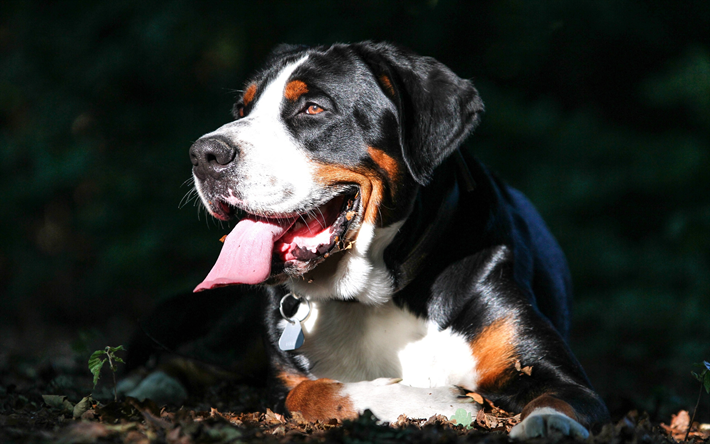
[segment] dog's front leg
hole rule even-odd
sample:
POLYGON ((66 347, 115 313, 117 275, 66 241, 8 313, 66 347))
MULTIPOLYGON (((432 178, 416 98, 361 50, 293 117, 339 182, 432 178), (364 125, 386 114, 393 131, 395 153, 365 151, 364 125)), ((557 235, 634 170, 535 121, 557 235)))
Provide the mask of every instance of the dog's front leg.
POLYGON ((354 401, 344 390, 344 384, 330 379, 323 378, 315 380, 304 380, 289 392, 286 399, 286 408, 291 412, 300 412, 307 421, 324 420, 333 418, 340 419, 351 419, 356 417, 358 413, 354 401))
POLYGON ((324 378, 315 380, 304 380, 290 391, 286 399, 286 408, 292 412, 300 412, 306 420, 350 419, 369 408, 378 419, 385 422, 394 422, 402 413, 410 418, 429 418, 437 414, 449 417, 455 413, 457 409, 462 408, 470 412, 475 416, 478 410, 478 405, 473 403, 471 398, 465 396, 455 387, 443 387, 427 388, 413 387, 399 383, 401 379, 382 378, 354 383, 343 383, 324 378))

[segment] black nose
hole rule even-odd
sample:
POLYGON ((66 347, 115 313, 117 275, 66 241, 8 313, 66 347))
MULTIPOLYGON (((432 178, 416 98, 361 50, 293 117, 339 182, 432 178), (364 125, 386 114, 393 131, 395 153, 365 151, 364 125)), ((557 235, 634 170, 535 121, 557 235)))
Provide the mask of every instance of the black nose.
POLYGON ((191 161, 193 165, 193 170, 195 174, 199 179, 204 180, 208 175, 218 180, 235 158, 237 153, 237 148, 227 139, 221 136, 215 136, 213 137, 201 138, 192 145, 189 151, 191 161))

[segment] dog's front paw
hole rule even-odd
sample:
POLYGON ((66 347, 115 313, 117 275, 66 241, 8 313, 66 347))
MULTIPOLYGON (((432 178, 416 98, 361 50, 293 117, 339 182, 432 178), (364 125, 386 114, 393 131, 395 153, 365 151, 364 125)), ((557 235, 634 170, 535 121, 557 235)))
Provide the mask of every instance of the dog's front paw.
POLYGON ((586 428, 573 419, 551 408, 540 408, 531 413, 520 423, 513 427, 510 433, 510 437, 516 439, 525 439, 537 437, 571 436, 575 438, 584 439, 588 438, 589 434, 586 428))
POLYGON ((415 419, 427 419, 437 414, 449 417, 455 413, 461 407, 475 416, 479 409, 478 404, 473 403, 471 398, 464 396, 460 389, 453 387, 443 387, 427 388, 413 387, 400 383, 401 379, 381 378, 371 381, 345 384, 344 391, 350 398, 356 410, 361 412, 368 409, 383 422, 394 422, 402 414, 415 419))

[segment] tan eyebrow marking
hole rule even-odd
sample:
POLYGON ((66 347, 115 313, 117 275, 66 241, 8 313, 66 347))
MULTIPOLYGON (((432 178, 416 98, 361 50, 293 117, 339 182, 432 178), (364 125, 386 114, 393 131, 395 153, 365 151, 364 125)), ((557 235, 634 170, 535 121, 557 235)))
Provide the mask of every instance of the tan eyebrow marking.
POLYGON ((308 87, 303 81, 299 80, 293 80, 287 84, 285 88, 284 93, 285 98, 291 101, 295 101, 302 95, 308 92, 308 87))

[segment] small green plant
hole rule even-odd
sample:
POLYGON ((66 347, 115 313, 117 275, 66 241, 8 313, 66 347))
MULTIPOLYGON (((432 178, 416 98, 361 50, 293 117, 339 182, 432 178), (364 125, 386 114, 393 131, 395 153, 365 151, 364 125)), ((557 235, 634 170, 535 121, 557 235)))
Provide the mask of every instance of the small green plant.
POLYGON ((112 371, 114 390, 114 399, 117 403, 117 386, 116 379, 117 363, 125 363, 122 359, 115 355, 117 351, 126 351, 122 345, 115 347, 108 346, 103 350, 98 350, 92 353, 91 357, 89 358, 88 365, 89 369, 93 375, 93 388, 94 390, 100 377, 100 373, 103 366, 107 360, 112 371))
POLYGON ((695 418, 702 394, 703 389, 710 395, 710 362, 704 360, 702 364, 693 364, 703 369, 698 373, 692 371, 691 373, 700 383, 700 388, 696 405, 685 436, 684 441, 687 442, 691 428, 695 418))
POLYGON ((471 412, 466 411, 465 409, 460 408, 456 410, 455 414, 449 419, 453 421, 455 420, 457 425, 463 425, 467 430, 472 428, 471 424, 473 420, 471 412))

